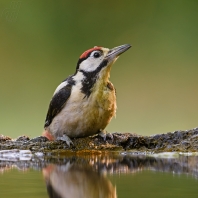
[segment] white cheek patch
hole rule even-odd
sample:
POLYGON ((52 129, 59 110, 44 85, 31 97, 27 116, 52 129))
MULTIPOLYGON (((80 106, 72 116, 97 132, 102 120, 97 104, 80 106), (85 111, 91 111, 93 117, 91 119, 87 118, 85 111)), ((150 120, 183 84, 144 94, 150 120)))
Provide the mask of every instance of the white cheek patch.
POLYGON ((99 66, 103 60, 103 57, 98 58, 90 57, 89 58, 83 61, 80 65, 80 69, 87 72, 95 71, 99 66))

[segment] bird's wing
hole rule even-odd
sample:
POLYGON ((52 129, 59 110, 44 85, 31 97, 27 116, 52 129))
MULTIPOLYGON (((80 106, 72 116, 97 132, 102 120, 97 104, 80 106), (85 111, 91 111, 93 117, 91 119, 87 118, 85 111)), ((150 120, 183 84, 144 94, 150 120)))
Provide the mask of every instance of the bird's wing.
POLYGON ((52 99, 49 105, 49 107, 46 118, 44 127, 45 127, 49 126, 54 118, 62 109, 65 105, 69 97, 70 97, 72 86, 71 84, 67 84, 67 85, 63 87, 56 93, 55 94, 52 99))

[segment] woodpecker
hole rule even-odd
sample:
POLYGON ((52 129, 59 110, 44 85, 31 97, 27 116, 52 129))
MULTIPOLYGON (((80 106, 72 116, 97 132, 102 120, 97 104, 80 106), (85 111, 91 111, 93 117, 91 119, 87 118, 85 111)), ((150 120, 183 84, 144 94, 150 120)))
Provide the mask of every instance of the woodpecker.
POLYGON ((82 54, 78 60, 75 73, 64 80, 56 89, 50 102, 45 122, 43 135, 50 140, 64 140, 69 146, 73 142, 69 139, 94 135, 104 131, 105 128, 111 120, 113 116, 115 116, 117 107, 116 102, 116 93, 113 84, 109 81, 111 68, 114 63, 120 55, 132 46, 128 44, 126 44, 110 49, 97 46, 86 51, 82 54))

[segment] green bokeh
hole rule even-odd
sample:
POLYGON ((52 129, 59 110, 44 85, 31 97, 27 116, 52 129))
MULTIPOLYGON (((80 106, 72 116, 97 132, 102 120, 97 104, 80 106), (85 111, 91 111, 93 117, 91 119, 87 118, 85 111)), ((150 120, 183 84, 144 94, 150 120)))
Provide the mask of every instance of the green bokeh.
POLYGON ((117 1, 67 1, 63 0, 55 1, 40 0, 14 1, 0 0, 0 129, 0 133, 13 137, 25 134, 31 137, 37 136, 41 134, 49 102, 56 87, 61 81, 74 72, 78 58, 82 52, 94 46, 114 47, 122 44, 129 43, 133 46, 130 50, 123 54, 114 66, 111 73, 111 79, 117 90, 118 106, 117 115, 106 129, 110 132, 116 131, 123 132, 133 132, 145 135, 192 128, 197 126, 198 98, 198 85, 197 80, 198 64, 198 0, 139 0, 117 1))

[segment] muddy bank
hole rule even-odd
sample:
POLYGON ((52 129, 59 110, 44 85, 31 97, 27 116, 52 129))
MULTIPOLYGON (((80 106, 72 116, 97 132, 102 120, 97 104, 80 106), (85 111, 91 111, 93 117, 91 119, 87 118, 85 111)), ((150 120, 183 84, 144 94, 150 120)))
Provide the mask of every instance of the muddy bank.
POLYGON ((141 136, 136 134, 126 133, 112 133, 112 135, 107 135, 106 140, 99 136, 98 135, 90 137, 82 138, 78 138, 72 139, 74 145, 69 148, 64 141, 50 141, 46 138, 41 136, 31 139, 26 136, 21 136, 14 140, 6 136, 0 135, 0 150, 20 149, 21 150, 30 150, 32 153, 39 152, 46 154, 50 153, 51 155, 58 153, 59 155, 63 154, 67 154, 75 152, 80 153, 99 153, 105 151, 122 151, 155 152, 171 152, 175 151, 184 152, 194 152, 198 151, 198 127, 190 130, 170 132, 165 134, 159 134, 151 136, 141 136))

